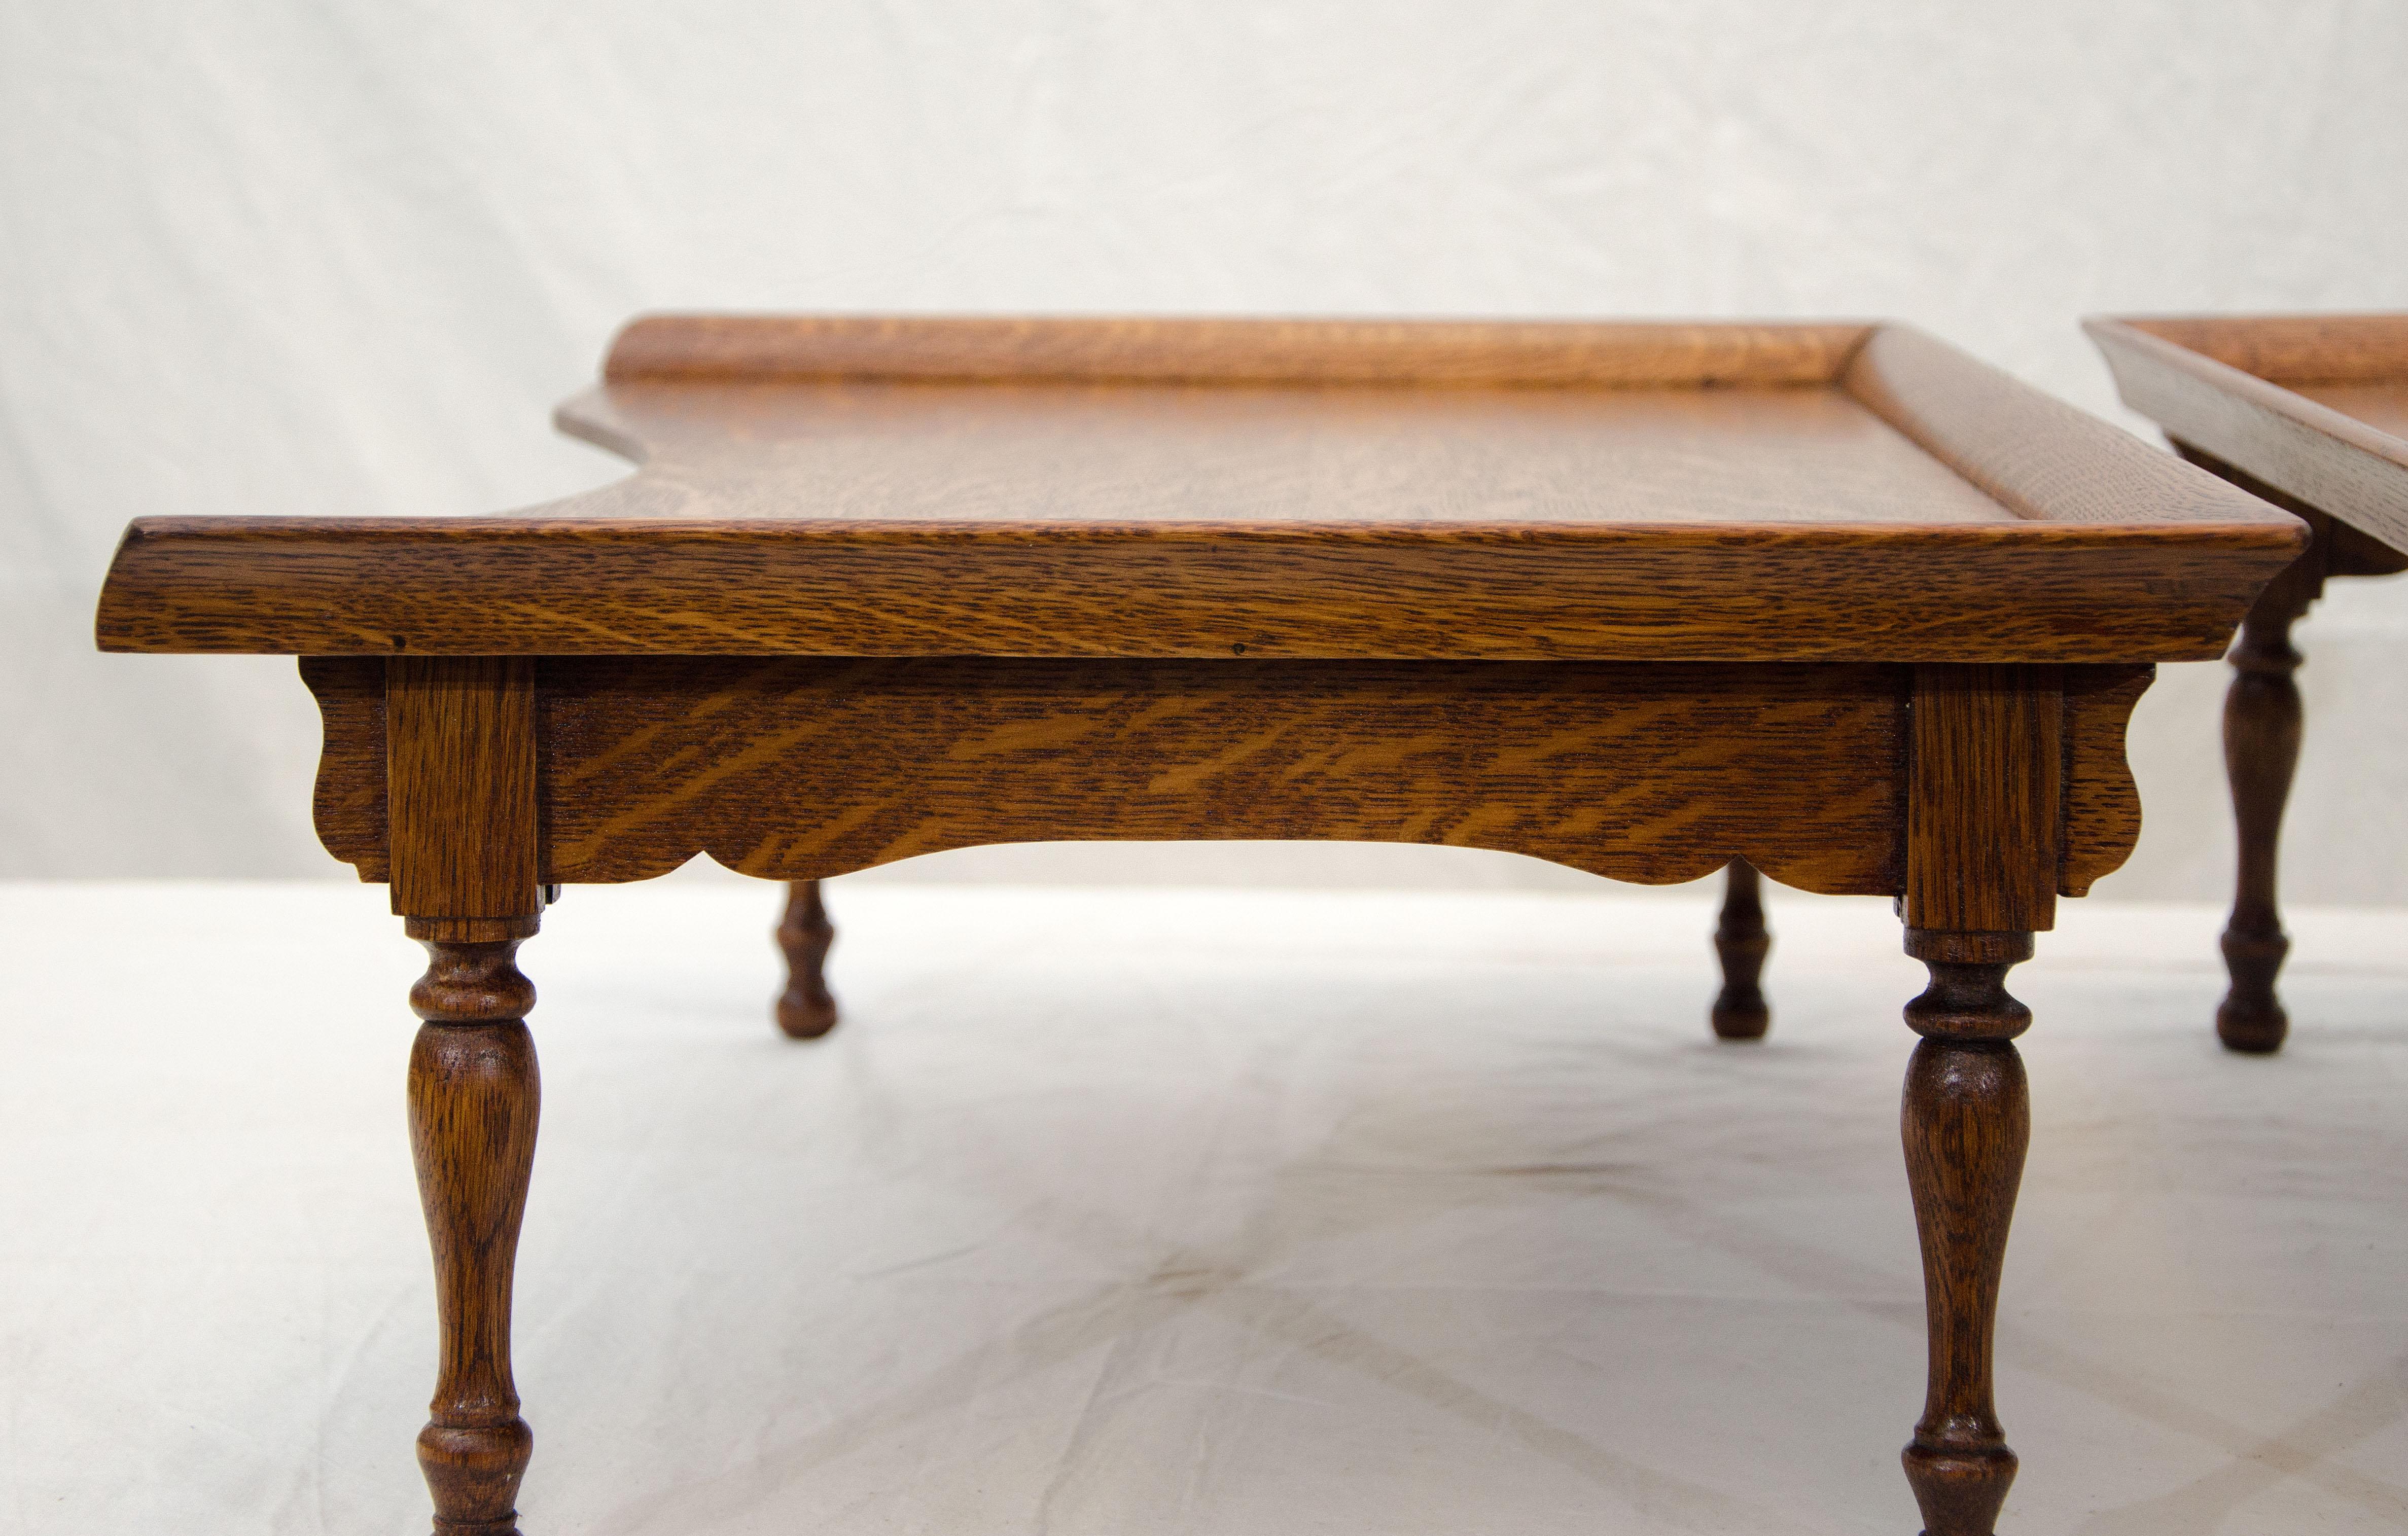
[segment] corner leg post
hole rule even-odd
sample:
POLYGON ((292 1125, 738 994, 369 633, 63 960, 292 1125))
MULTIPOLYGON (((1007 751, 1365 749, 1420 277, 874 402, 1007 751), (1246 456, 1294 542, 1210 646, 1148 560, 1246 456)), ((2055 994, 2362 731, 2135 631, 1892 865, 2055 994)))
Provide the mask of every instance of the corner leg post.
POLYGON ((1993 1339, 2005 1246, 2028 1140, 2028 1102, 2025 1069, 2012 1040, 2029 1024, 2029 1012, 2004 989, 2006 970, 2032 954, 2028 933, 1956 933, 1909 929, 1906 949, 1930 970, 1929 985, 1905 1011, 1906 1021, 1922 1036, 1908 1068, 1901 1112, 1901 1129, 1925 1274, 1928 1353, 1926 1406, 1901 1458, 1929 1536, 1990 1536, 2018 1464, 1996 1415, 1993 1387, 1993 1339))

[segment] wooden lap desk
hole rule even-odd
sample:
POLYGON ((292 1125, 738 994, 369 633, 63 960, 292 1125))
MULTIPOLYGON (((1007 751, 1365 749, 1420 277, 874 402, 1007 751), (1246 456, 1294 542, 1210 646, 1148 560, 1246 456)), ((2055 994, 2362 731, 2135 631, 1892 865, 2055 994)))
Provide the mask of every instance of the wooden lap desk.
POLYGON ((2318 597, 2328 578, 2387 575, 2408 569, 2408 314, 2098 319, 2086 324, 2114 370, 2126 405, 2159 423, 2181 455, 2304 519, 2314 534, 2309 550, 2260 594, 2229 658, 2235 670, 2225 706, 2225 746, 2239 842, 2235 904, 2221 942, 2231 983, 2215 1019, 2220 1039, 2235 1050, 2264 1053, 2279 1049, 2289 1024, 2273 984, 2289 947, 2276 902, 2277 840, 2301 739, 2302 711, 2293 674, 2303 659, 2291 643, 2291 626, 2318 597))
POLYGON ((1988 1532, 2015 1467, 1992 1410, 1990 1341, 2005 1239, 2028 1136, 2020 1005, 2003 985, 2055 909, 2124 859, 2140 824, 2122 734, 2154 662, 2215 657, 2255 596, 2306 538, 2297 520, 1913 331, 1888 326, 650 318, 621 335, 599 389, 563 408, 562 424, 639 462, 638 474, 593 494, 505 516, 145 518, 128 529, 101 599, 99 639, 110 651, 295 653, 325 717, 315 820, 327 847, 378 882, 432 958, 409 1000, 423 1021, 409 1068, 409 1125, 438 1277, 439 1380, 419 1451, 445 1533, 508 1532, 531 1443, 509 1376, 509 1281, 538 1120, 531 986, 513 963, 552 886, 652 877, 703 853, 747 874, 806 882, 947 847, 1068 838, 1383 840, 1504 849, 1641 883, 1691 881, 1736 860, 1804 890, 1895 897, 1930 986, 1913 1002, 1902 1133, 1927 1278, 1929 1394, 1905 1467, 1934 1536, 1988 1532))

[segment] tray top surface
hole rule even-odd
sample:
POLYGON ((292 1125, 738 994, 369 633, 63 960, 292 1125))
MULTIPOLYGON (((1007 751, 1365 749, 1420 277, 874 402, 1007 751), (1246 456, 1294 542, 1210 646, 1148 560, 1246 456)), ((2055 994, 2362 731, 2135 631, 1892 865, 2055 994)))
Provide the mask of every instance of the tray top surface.
POLYGON ((326 653, 757 653, 1769 660, 2148 661, 2216 655, 2258 584, 2290 559, 2305 534, 2299 521, 1928 337, 1897 325, 1822 324, 651 317, 621 333, 597 387, 561 408, 559 424, 637 462, 637 473, 595 492, 515 512, 480 516, 141 518, 130 526, 103 591, 97 633, 104 649, 326 653))
POLYGON ((838 520, 855 523, 1165 524, 1239 526, 1340 523, 1522 526, 1659 522, 1944 524, 2012 520, 2014 515, 1845 393, 1829 385, 1711 388, 1312 386, 1063 383, 973 384, 847 381, 737 384, 619 383, 563 409, 566 427, 645 456, 643 472, 617 494, 580 498, 558 509, 586 515, 838 520))

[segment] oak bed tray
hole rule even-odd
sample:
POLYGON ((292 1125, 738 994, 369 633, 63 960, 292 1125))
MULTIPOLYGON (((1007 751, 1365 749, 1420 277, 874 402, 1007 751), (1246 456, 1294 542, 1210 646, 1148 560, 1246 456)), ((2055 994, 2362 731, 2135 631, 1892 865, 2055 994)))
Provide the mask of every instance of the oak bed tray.
POLYGON ((657 318, 634 323, 561 423, 638 461, 634 476, 591 494, 506 516, 142 518, 121 544, 97 620, 107 650, 294 653, 325 720, 314 809, 326 847, 378 882, 429 962, 414 987, 408 1121, 437 1282, 437 1381, 418 1447, 440 1536, 518 1536, 515 1501, 533 1447, 510 1370, 512 1284, 542 1098, 520 948, 560 887, 649 879, 697 856, 803 886, 782 933, 805 985, 792 1034, 824 1034, 834 1005, 817 975, 832 934, 811 882, 945 848, 1063 839, 1304 839, 1492 848, 1656 884, 1731 869, 1721 1034, 1764 1033, 1755 877, 1896 902, 1907 953, 1925 966, 1899 1120, 1924 1270, 1928 1398, 1900 1461, 1928 1536, 1990 1536, 2017 1466, 1994 1406, 1992 1337, 2030 1108, 2017 1039, 2032 1015, 2004 986, 2057 909, 2124 860, 2140 829, 2124 726, 2157 660, 2209 658, 2309 536, 2309 524, 1913 331, 1888 325, 657 318))

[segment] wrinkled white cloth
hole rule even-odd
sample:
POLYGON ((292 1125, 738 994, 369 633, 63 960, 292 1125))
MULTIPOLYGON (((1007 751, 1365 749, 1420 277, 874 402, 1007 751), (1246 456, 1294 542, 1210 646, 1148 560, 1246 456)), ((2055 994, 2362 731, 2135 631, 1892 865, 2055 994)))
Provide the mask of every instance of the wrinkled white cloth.
MULTIPOLYGON (((95 594, 126 521, 143 514, 423 515, 521 508, 618 479, 625 466, 546 426, 554 403, 589 384, 611 329, 642 309, 1899 318, 2145 436, 2075 321, 2087 312, 2386 309, 2408 303, 2408 116, 2399 101, 2408 5, 2309 0, 2025 0, 2013 5, 1665 0, 1154 0, 588 1, 508 5, 19 0, 0 7, 0 877, 332 875, 307 816, 320 722, 287 657, 102 657, 92 650, 95 594)), ((2408 581, 2336 581, 2301 631, 2309 724, 2285 838, 2294 898, 2334 905, 2408 905, 2397 812, 2408 790, 2408 581)), ((2131 864, 2100 892, 2119 899, 2214 900, 2230 876, 2229 814, 2217 748, 2222 667, 2171 667, 2136 714, 2130 749, 2150 817, 2131 864)), ((992 854, 1015 882, 1082 881, 1050 844, 992 854)), ((1334 883, 1323 849, 1307 860, 1257 859, 1250 883, 1334 883)), ((1113 879, 1181 883, 1186 865, 1122 852, 1113 879)), ((1541 865, 1498 861, 1473 883, 1546 876, 1541 865)))
MULTIPOLYGON (((1920 982, 1883 903, 1772 896, 1774 1033, 1761 1047, 1713 1043, 1703 897, 830 885, 844 1023, 818 1045, 786 1042, 768 1024, 775 887, 672 881, 570 893, 525 949, 546 1095, 518 1289, 517 1375, 538 1439, 521 1503, 530 1533, 1126 1532, 1911 1532, 1915 1515, 1896 1459, 1922 1399, 1921 1292, 1895 1117, 1909 1034, 1898 1011, 1920 982)), ((1 885, 0 1072, 0 1526, 13 1532, 423 1532, 426 1504, 409 1452, 433 1377, 432 1289, 403 1131, 404 991, 421 963, 373 889, 302 884, 1 885)), ((2408 912, 2294 912, 2293 1045, 2271 1061, 2228 1056, 2213 1041, 2216 912, 2071 904, 2014 986, 2031 1004, 2032 1152, 2006 1273, 1999 1398, 2023 1467, 2002 1529, 2104 1535, 2399 1531, 2408 1520, 2408 912)))

